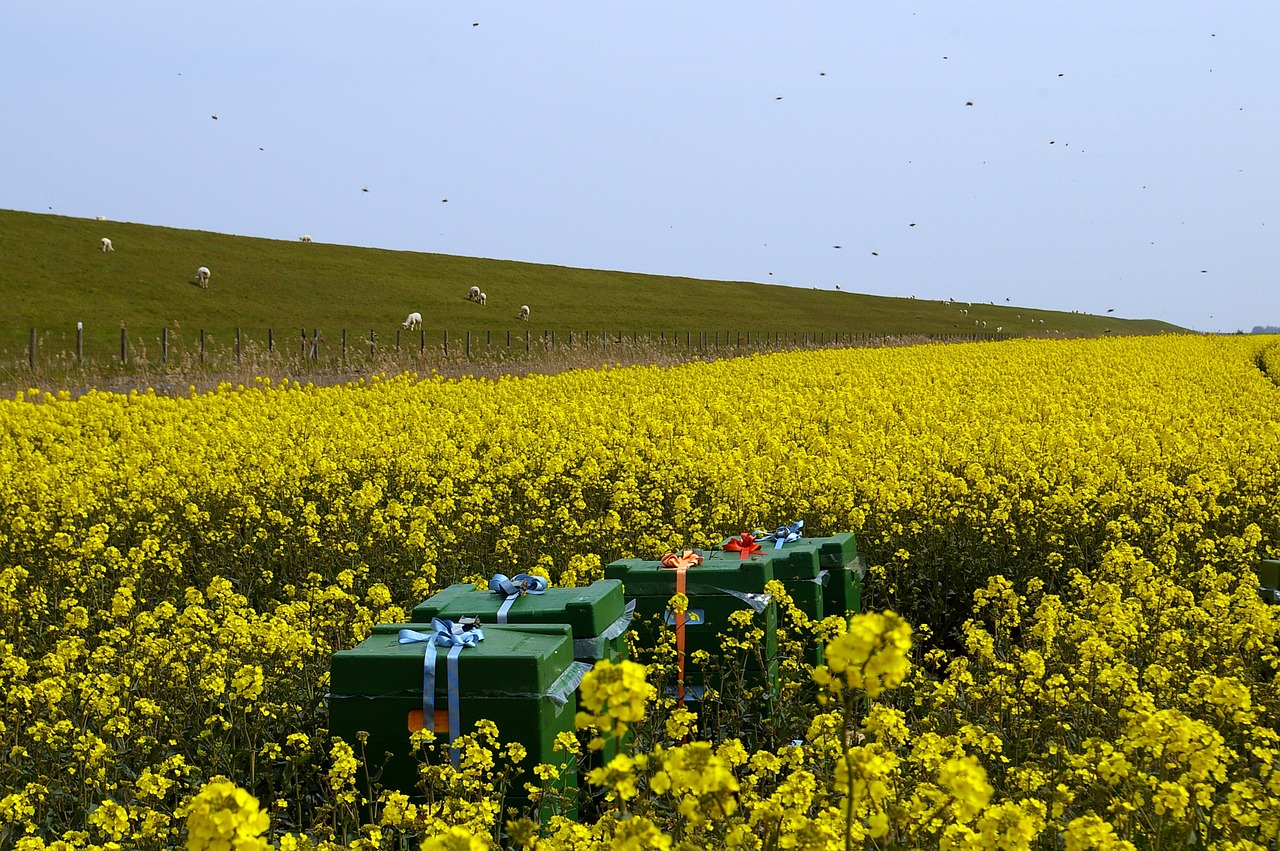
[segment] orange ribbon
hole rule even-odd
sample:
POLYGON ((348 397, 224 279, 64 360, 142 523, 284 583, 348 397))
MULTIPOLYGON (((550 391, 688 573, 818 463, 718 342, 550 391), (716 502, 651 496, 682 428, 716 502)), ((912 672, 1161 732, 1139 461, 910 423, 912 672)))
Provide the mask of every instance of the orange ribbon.
POLYGON ((745 560, 752 555, 763 552, 763 548, 757 543, 755 537, 748 533, 744 533, 738 538, 731 538, 724 546, 724 551, 737 551, 740 555, 740 560, 745 560))
POLYGON ((660 561, 666 567, 678 569, 693 567, 703 562, 703 557, 699 554, 692 550, 686 549, 679 555, 673 552, 669 552, 661 557, 660 561))
MULTIPOLYGON (((687 607, 686 582, 686 570, 703 562, 703 557, 692 550, 685 549, 680 555, 670 551, 659 559, 663 567, 676 570, 676 594, 686 596, 687 607)), ((675 614, 675 625, 678 673, 677 686, 677 705, 683 709, 684 703, 685 658, 685 635, 686 613, 678 610, 675 614)))

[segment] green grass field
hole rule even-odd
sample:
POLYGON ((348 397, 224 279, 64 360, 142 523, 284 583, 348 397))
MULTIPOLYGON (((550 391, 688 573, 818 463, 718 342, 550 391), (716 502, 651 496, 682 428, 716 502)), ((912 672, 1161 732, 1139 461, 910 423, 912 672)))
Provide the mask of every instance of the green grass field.
POLYGON ((84 352, 104 357, 119 351, 120 327, 125 322, 131 337, 154 347, 163 327, 190 339, 202 329, 223 345, 233 340, 236 327, 250 340, 265 341, 270 328, 278 340, 296 341, 301 329, 316 329, 331 342, 345 329, 353 340, 392 336, 410 311, 420 312, 429 335, 517 331, 594 332, 738 333, 781 332, 948 335, 1003 330, 1005 336, 1140 334, 1184 331, 1169 323, 1038 310, 1028 306, 974 304, 961 316, 963 305, 753 283, 698 280, 465 257, 274 240, 0 210, 0 296, 8 308, 0 314, 0 357, 13 362, 26 357, 31 329, 38 330, 41 350, 74 350, 76 322, 84 322, 84 352), (464 296, 472 284, 488 294, 485 307, 469 302, 464 296), (213 271, 208 290, 195 284, 195 270, 203 264, 213 271), (98 249, 102 236, 110 237, 116 250, 106 254, 98 249), (516 319, 520 304, 532 307, 528 324, 516 319))

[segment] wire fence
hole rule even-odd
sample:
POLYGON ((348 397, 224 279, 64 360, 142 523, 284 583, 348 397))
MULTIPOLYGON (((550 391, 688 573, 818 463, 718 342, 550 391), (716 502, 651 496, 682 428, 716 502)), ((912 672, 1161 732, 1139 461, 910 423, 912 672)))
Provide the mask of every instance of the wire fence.
POLYGON ((25 345, 0 348, 0 384, 34 386, 43 382, 138 385, 143 379, 166 378, 172 383, 198 378, 201 385, 217 379, 282 373, 334 378, 395 370, 431 370, 452 374, 576 368, 609 363, 670 363, 776 351, 915 344, 993 341, 1007 335, 981 333, 893 335, 859 331, 709 330, 464 330, 325 331, 317 327, 249 334, 237 327, 231 335, 163 328, 152 334, 119 331, 118 344, 109 332, 88 336, 81 325, 72 333, 31 329, 25 345))

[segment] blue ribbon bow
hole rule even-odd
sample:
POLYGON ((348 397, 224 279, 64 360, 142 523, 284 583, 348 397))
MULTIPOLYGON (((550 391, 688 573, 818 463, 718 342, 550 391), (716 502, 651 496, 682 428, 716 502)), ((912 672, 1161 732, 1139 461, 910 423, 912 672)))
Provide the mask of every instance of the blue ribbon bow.
MULTIPOLYGON (((430 627, 430 632, 425 633, 406 628, 399 631, 398 644, 426 643, 423 667, 423 722, 426 729, 435 733, 435 690, 437 655, 435 647, 448 647, 447 664, 448 715, 450 744, 460 733, 460 712, 458 658, 463 647, 474 647, 484 639, 483 630, 477 627, 468 629, 449 620, 433 618, 430 627)), ((450 748, 450 757, 456 769, 459 763, 458 749, 450 748)))
POLYGON ((544 593, 550 585, 545 578, 522 573, 510 578, 503 574, 498 573, 490 580, 489 587, 492 591, 504 595, 505 599, 497 613, 497 624, 506 624, 509 610, 516 599, 525 594, 539 595, 544 593))
POLYGON ((766 534, 761 530, 757 530, 756 539, 775 542, 774 550, 781 549, 784 544, 794 542, 800 539, 803 535, 802 531, 804 524, 804 520, 798 520, 788 525, 779 526, 774 532, 766 534))

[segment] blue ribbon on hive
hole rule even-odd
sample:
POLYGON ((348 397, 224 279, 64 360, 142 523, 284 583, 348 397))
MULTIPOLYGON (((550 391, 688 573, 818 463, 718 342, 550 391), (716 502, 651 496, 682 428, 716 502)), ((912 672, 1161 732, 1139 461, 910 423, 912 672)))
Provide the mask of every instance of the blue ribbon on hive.
MULTIPOLYGON (((474 647, 484 639, 483 630, 478 627, 468 628, 445 619, 433 618, 430 627, 430 632, 424 633, 409 629, 400 629, 398 636, 398 644, 426 643, 423 667, 423 722, 425 729, 435 733, 435 688, 437 655, 434 647, 450 647, 447 657, 447 680, 449 735, 450 744, 460 733, 460 712, 458 658, 463 647, 474 647)), ((450 748, 450 757, 456 769, 459 763, 459 754, 457 749, 450 748)))
POLYGON ((489 589, 505 596, 505 600, 497 612, 497 624, 506 624, 509 610, 516 599, 524 594, 530 594, 537 595, 545 593, 550 583, 544 578, 522 573, 510 578, 503 574, 494 574, 489 584, 489 589))
POLYGON ((804 524, 804 520, 798 520, 788 525, 779 526, 774 532, 766 534, 760 529, 755 534, 758 540, 775 541, 774 549, 781 549, 784 544, 794 542, 800 539, 803 535, 802 531, 804 524))

